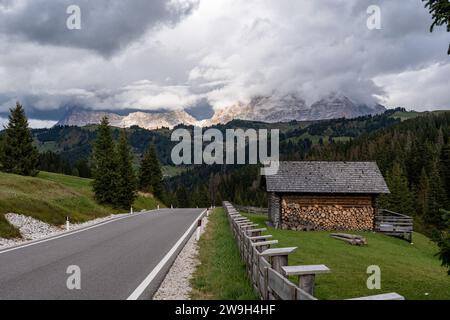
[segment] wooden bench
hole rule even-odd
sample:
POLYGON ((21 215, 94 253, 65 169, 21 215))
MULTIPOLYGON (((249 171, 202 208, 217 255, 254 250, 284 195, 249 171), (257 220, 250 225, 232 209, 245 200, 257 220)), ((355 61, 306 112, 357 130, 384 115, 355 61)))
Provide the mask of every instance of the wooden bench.
POLYGON ((303 266, 283 266, 282 268, 284 276, 298 276, 299 280, 299 287, 310 295, 314 296, 315 278, 316 274, 330 273, 332 271, 324 265, 305 265, 303 266))
POLYGON ((348 299, 346 300, 404 300, 406 299, 402 296, 396 293, 387 293, 389 294, 384 294, 369 296, 356 298, 348 299))

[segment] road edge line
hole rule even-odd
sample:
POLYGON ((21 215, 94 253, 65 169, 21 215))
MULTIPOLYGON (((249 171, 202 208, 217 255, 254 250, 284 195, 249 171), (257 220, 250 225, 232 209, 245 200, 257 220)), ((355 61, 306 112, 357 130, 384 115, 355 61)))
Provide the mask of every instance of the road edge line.
POLYGON ((166 255, 165 255, 155 267, 139 285, 126 300, 138 300, 151 283, 165 266, 169 262, 173 255, 177 252, 179 248, 194 229, 198 222, 198 220, 204 216, 208 209, 205 209, 195 220, 192 224, 187 230, 179 239, 166 255))

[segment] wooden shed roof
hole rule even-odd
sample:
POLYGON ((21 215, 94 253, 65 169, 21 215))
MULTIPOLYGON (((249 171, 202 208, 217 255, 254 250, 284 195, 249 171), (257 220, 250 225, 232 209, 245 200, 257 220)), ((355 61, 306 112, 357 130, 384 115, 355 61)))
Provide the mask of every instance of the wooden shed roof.
POLYGON ((348 193, 371 194, 378 194, 389 193, 389 190, 376 162, 335 162, 313 161, 304 161, 300 162, 280 162, 278 174, 266 176, 267 192, 292 193, 348 193))

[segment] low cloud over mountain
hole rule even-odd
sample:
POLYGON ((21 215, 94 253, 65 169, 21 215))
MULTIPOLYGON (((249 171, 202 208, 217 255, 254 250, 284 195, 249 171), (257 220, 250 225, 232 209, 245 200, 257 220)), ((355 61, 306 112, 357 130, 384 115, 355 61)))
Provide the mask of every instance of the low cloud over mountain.
POLYGON ((342 95, 333 93, 311 105, 307 106, 304 100, 293 94, 285 96, 255 97, 248 105, 241 102, 229 107, 219 110, 209 119, 200 120, 196 119, 183 110, 173 111, 145 112, 131 112, 122 116, 114 112, 98 111, 93 111, 77 108, 72 109, 59 121, 57 125, 82 126, 99 123, 105 115, 113 126, 122 127, 138 126, 148 129, 154 129, 164 127, 172 128, 179 124, 202 126, 209 126, 217 124, 225 124, 235 119, 268 122, 288 122, 292 120, 304 121, 343 118, 353 118, 366 115, 383 113, 386 109, 378 104, 359 104, 342 95))
POLYGON ((369 0, 325 1, 194 0, 116 1, 60 0, 0 0, 0 116, 4 115, 19 99, 38 120, 55 120, 66 107, 75 105, 93 110, 111 110, 119 113, 126 108, 146 112, 164 109, 173 111, 187 109, 205 100, 217 113, 225 107, 241 104, 257 108, 262 105, 254 101, 254 97, 288 96, 292 93, 302 98, 307 106, 311 106, 330 92, 339 92, 357 105, 380 103, 389 107, 401 106, 421 110, 450 108, 450 92, 446 84, 450 65, 447 54, 448 34, 444 28, 437 28, 433 34, 428 31, 432 19, 420 0, 395 1, 389 0, 376 1, 381 11, 381 30, 369 30, 366 25, 368 17, 367 8, 375 3, 369 0), (82 30, 66 29, 66 9, 69 4, 80 5, 82 17, 82 30))

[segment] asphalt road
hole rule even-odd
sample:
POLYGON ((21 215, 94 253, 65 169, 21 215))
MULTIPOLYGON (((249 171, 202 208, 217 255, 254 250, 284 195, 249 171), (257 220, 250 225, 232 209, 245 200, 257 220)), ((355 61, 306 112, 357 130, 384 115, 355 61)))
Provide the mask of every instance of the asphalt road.
POLYGON ((149 284, 141 284, 153 272, 161 266, 161 262, 187 231, 197 220, 203 209, 162 209, 111 221, 111 222, 65 236, 11 250, 0 251, 0 300, 17 299, 36 299, 40 300, 57 299, 107 299, 120 300, 129 298, 133 292, 136 298, 136 289, 145 287, 145 291, 138 295, 139 299, 150 298, 158 286, 173 259, 165 263, 164 267, 149 284), (68 290, 67 281, 72 274, 67 274, 68 266, 79 266, 81 273, 81 290, 68 290))

